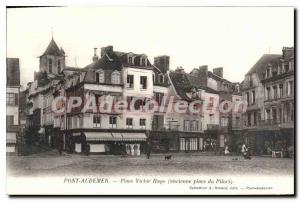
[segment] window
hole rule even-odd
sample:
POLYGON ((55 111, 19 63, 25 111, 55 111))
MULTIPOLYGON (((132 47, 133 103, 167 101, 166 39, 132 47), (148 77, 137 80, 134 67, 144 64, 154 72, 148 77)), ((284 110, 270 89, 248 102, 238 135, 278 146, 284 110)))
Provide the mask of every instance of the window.
POLYGON ((254 118, 252 119, 254 119, 253 124, 255 127, 257 124, 257 112, 255 110, 253 116, 254 114, 254 118))
POLYGON ((240 117, 236 116, 238 117, 235 117, 235 120, 234 127, 239 127, 240 125, 240 117))
POLYGON ((83 128, 83 117, 81 115, 79 118, 79 128, 83 128))
POLYGON ((269 78, 271 76, 270 71, 270 69, 267 69, 266 72, 266 78, 269 78))
POLYGON ((100 71, 96 72, 96 82, 99 83, 104 83, 105 79, 105 74, 103 70, 98 70, 100 71))
POLYGON ((61 69, 61 63, 59 59, 57 62, 58 70, 58 72, 56 73, 60 73, 61 69))
POLYGON ((164 94, 162 93, 155 93, 155 99, 159 106, 160 105, 161 105, 164 94))
POLYGON ((284 66, 285 72, 288 72, 289 70, 289 63, 287 62, 283 64, 285 65, 284 66))
POLYGON ((6 120, 7 126, 14 125, 14 116, 12 115, 6 115, 6 120))
POLYGON ((273 123, 276 123, 277 115, 277 109, 276 108, 272 108, 272 115, 273 123))
POLYGON ((290 95, 289 88, 289 83, 287 81, 285 84, 286 88, 285 92, 286 96, 289 96, 290 95))
POLYGON ((271 95, 270 87, 267 87, 267 100, 269 100, 271 95))
POLYGON ((49 69, 49 73, 52 73, 52 59, 49 59, 48 62, 49 69))
POLYGON ((208 110, 211 110, 213 108, 214 104, 214 98, 212 97, 210 97, 209 100, 207 107, 208 110))
POLYGON ((134 75, 127 75, 127 88, 134 88, 134 75))
POLYGON ((247 104, 250 105, 250 99, 249 92, 246 93, 247 104))
POLYGON ((252 104, 255 104, 256 97, 255 96, 255 91, 252 91, 252 104))
POLYGON ((77 116, 74 116, 73 119, 73 128, 77 128, 77 116))
POLYGON ((193 131, 197 131, 199 129, 198 126, 198 121, 194 120, 190 122, 190 130, 193 131))
POLYGON ((109 119, 109 123, 111 128, 116 128, 117 126, 117 117, 115 116, 110 116, 109 119))
POLYGON ((279 98, 283 97, 283 84, 280 84, 279 87, 279 98))
POLYGON ((188 120, 184 120, 184 131, 189 131, 190 129, 190 121, 188 120))
POLYGON ((18 101, 17 98, 17 94, 11 93, 7 93, 6 96, 6 104, 11 105, 16 105, 18 101))
POLYGON ((101 127, 101 119, 100 115, 94 115, 93 118, 93 126, 94 128, 98 128, 101 127))
POLYGON ((281 74, 281 68, 282 67, 278 66, 278 74, 281 74))
POLYGON ((140 79, 140 85, 141 83, 140 88, 143 89, 147 89, 147 77, 145 76, 141 76, 140 79))
POLYGON ((221 120, 221 126, 223 127, 227 127, 228 125, 228 118, 224 117, 222 117, 221 120))
POLYGON ((270 120, 270 110, 268 109, 266 109, 266 120, 270 120))
POLYGON ((273 86, 273 98, 276 99, 277 99, 277 86, 273 86))
POLYGON ((282 115, 282 108, 279 108, 279 119, 278 117, 279 122, 277 123, 281 123, 282 115))
POLYGON ((131 118, 127 118, 126 121, 126 128, 133 128, 133 119, 131 118))
POLYGON ((67 121, 68 123, 68 129, 72 129, 72 117, 68 117, 67 121))
POLYGON ((294 93, 293 81, 288 82, 290 83, 290 95, 293 95, 294 93))
POLYGON ((248 122, 248 126, 251 126, 251 113, 248 113, 248 120, 247 118, 248 122))
POLYGON ((112 74, 111 79, 111 83, 114 84, 120 84, 120 73, 118 71, 114 71, 112 74))
POLYGON ((250 80, 250 84, 249 82, 250 87, 253 87, 253 81, 251 77, 250 80))
POLYGON ((146 60, 147 59, 143 58, 141 60, 141 66, 146 66, 146 60))
POLYGON ((209 117, 210 123, 213 123, 214 119, 214 114, 209 114, 209 117))
POLYGON ((140 125, 141 129, 145 129, 146 127, 146 119, 140 119, 140 125))
POLYGON ((133 64, 133 57, 131 56, 128 57, 128 62, 129 64, 133 64))

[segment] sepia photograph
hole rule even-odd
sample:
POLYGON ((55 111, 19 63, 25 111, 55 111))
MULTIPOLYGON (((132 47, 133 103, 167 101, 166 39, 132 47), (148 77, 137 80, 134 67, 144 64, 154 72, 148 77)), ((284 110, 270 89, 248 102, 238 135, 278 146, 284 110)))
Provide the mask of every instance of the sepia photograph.
POLYGON ((11 195, 248 195, 295 195, 295 82, 295 8, 291 7, 137 7, 73 6, 49 7, 12 7, 6 7, 6 194, 11 195))

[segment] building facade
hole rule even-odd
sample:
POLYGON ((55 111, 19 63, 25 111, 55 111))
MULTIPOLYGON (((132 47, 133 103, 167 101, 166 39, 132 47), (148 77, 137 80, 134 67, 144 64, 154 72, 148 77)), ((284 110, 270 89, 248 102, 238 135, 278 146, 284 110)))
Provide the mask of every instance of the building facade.
POLYGON ((235 142, 239 144, 245 143, 250 146, 254 154, 265 154, 270 155, 272 151, 280 149, 287 149, 293 145, 294 133, 294 48, 283 48, 283 55, 266 54, 262 56, 246 75, 244 80, 242 83, 242 90, 243 100, 248 103, 247 110, 243 115, 240 129, 236 129, 239 139, 235 142))
POLYGON ((6 70, 7 74, 6 89, 6 152, 9 153, 15 153, 18 151, 17 148, 17 144, 18 138, 20 134, 20 127, 19 108, 19 104, 20 82, 20 74, 19 59, 17 58, 7 58, 6 61, 6 70))

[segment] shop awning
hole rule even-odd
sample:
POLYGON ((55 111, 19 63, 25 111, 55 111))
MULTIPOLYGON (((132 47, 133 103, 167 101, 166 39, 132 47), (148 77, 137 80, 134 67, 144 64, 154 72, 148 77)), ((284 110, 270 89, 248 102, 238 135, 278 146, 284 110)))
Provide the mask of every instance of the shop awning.
POLYGON ((123 141, 123 138, 122 133, 112 133, 112 135, 114 139, 114 141, 123 141))
POLYGON ((87 141, 146 141, 147 137, 146 137, 145 133, 118 133, 100 132, 85 132, 86 140, 87 141))
POLYGON ((86 141, 113 141, 113 137, 111 133, 105 132, 86 132, 84 133, 86 137, 86 141))
POLYGON ((146 137, 145 133, 122 133, 123 137, 123 140, 126 141, 146 141, 147 137, 146 137))
POLYGON ((16 134, 14 133, 7 133, 6 138, 6 143, 16 143, 16 134))

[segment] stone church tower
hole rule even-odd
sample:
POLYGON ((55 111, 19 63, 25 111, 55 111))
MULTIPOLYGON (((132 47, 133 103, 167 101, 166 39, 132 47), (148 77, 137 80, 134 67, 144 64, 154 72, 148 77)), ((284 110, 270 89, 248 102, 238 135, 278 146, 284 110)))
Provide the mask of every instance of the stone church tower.
POLYGON ((56 43, 52 36, 52 38, 47 48, 44 53, 40 56, 40 72, 46 72, 50 74, 56 74, 54 75, 60 74, 65 67, 65 53, 63 49, 59 49, 56 43))

